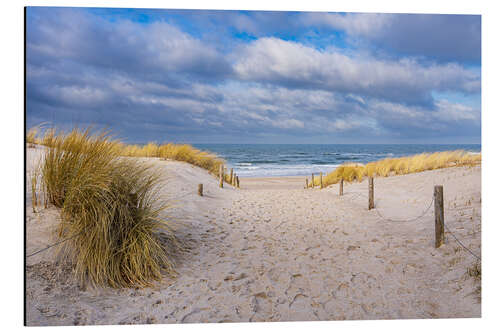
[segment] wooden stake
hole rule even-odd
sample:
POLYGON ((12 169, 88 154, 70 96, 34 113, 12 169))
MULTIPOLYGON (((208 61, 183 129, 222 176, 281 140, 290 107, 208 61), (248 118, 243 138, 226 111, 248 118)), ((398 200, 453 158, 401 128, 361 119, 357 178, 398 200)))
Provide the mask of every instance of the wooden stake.
POLYGON ((306 185, 305 188, 308 189, 308 178, 306 178, 305 181, 306 185))
POLYGON ((368 210, 373 209, 374 207, 374 188, 373 177, 369 177, 369 197, 368 210))
POLYGON ((233 168, 231 168, 230 171, 230 176, 229 180, 230 184, 233 184, 233 168))
POLYGON ((219 187, 222 188, 223 188, 224 174, 224 169, 223 165, 220 165, 219 172, 219 187))
POLYGON ((322 172, 320 172, 320 188, 323 189, 323 181, 322 172))
POLYGON ((236 187, 239 188, 240 188, 240 185, 239 178, 240 177, 236 176, 236 187))
POLYGON ((339 196, 342 196, 343 194, 343 186, 344 182, 343 177, 340 181, 339 186, 339 196))
POLYGON ((203 184, 198 184, 198 194, 199 196, 203 196, 203 184))
POLYGON ((311 187, 314 188, 314 173, 312 173, 311 187))
POLYGON ((444 243, 444 223, 443 190, 443 185, 436 185, 434 188, 434 192, 435 214, 435 247, 438 248, 444 243))
POLYGON ((231 176, 232 180, 232 184, 235 188, 236 186, 236 175, 235 173, 233 178, 233 176, 231 176))

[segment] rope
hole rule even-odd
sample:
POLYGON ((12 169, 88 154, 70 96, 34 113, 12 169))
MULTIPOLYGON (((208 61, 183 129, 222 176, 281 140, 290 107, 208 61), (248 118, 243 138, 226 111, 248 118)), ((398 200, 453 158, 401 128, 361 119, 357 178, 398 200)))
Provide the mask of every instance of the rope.
MULTIPOLYGON (((72 239, 83 233, 85 230, 82 231, 72 236, 57 242, 48 246, 44 248, 34 252, 26 256, 26 258, 28 258, 35 255, 45 251, 53 247, 72 239)), ((198 193, 196 192, 188 192, 183 195, 179 197, 177 197, 171 200, 176 200, 181 199, 186 196, 191 194, 198 193)))
MULTIPOLYGON (((374 207, 375 211, 382 220, 393 223, 399 223, 412 222, 417 220, 421 218, 426 214, 427 214, 431 207, 434 201, 434 197, 432 199, 427 207, 423 212, 423 213, 416 217, 411 219, 398 220, 385 217, 381 214, 377 207, 374 207)), ((450 234, 459 245, 474 257, 480 261, 482 257, 476 254, 462 243, 454 233, 448 228, 446 224, 443 223, 446 231, 450 234)), ((355 198, 359 198, 360 196, 367 197, 362 193, 360 193, 350 192, 355 195, 355 198)), ((349 201, 353 202, 352 199, 349 201)), ((474 207, 469 207, 472 208, 474 207)))
POLYGON ((388 222, 395 223, 400 223, 413 222, 423 217, 429 211, 431 207, 433 202, 434 202, 434 197, 430 202, 426 209, 423 212, 423 213, 418 216, 414 218, 408 219, 399 219, 401 220, 387 218, 382 215, 379 211, 377 207, 374 208, 380 218, 388 222))
MULTIPOLYGON (((432 206, 434 199, 432 199, 426 209, 418 216, 414 218, 408 219, 392 219, 385 217, 378 209, 376 205, 374 208, 375 210, 380 219, 391 223, 401 223, 412 222, 417 220, 423 217, 429 211, 432 206)), ((347 194, 353 194, 356 195, 349 200, 353 203, 353 199, 361 197, 367 198, 367 197, 364 193, 356 192, 345 193, 347 194)))
POLYGON ((62 243, 74 238, 84 232, 85 231, 81 231, 81 232, 74 235, 68 238, 64 239, 60 241, 50 245, 45 248, 42 249, 34 252, 29 255, 26 256, 27 258, 33 256, 49 249, 62 243))
POLYGON ((459 245, 467 251, 473 256, 477 259, 481 261, 481 257, 477 255, 463 244, 448 228, 446 225, 446 224, 443 223, 445 228, 449 234, 453 235, 452 236, 459 245))

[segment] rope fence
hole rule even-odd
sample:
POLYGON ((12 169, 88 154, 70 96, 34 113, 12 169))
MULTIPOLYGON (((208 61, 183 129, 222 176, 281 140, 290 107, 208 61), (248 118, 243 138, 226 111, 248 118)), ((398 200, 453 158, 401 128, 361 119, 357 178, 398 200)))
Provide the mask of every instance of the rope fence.
POLYGON ((406 219, 393 219, 385 217, 380 213, 380 212, 376 205, 374 208, 377 214, 381 219, 391 223, 403 223, 414 222, 425 216, 430 210, 431 207, 434 202, 434 199, 432 199, 427 207, 421 214, 414 218, 406 219))
POLYGON ((83 233, 83 231, 81 232, 76 234, 72 236, 57 242, 48 246, 44 248, 34 252, 26 256, 28 258, 45 251, 53 247, 63 243, 74 238, 83 233))
POLYGON ((459 245, 473 256, 480 261, 481 261, 481 256, 480 256, 476 254, 462 243, 455 235, 455 234, 450 231, 446 224, 444 224, 444 226, 446 230, 454 239, 459 245))
MULTIPOLYGON (((444 211, 442 197, 439 204, 435 206, 436 229, 439 228, 438 224, 442 225, 442 231, 436 231, 436 239, 441 236, 444 242, 444 230, 449 234, 450 234, 457 244, 478 260, 481 261, 481 256, 477 254, 464 244, 450 229, 446 223, 444 223, 444 211), (438 221, 440 213, 443 218, 443 221, 438 221), (442 233, 442 235, 437 234, 442 233)), ((425 216, 431 209, 432 206, 435 201, 436 191, 434 196, 424 210, 418 216, 406 219, 396 219, 385 216, 378 207, 378 205, 374 205, 369 202, 369 210, 374 209, 380 220, 391 223, 403 223, 416 222, 425 216)), ((373 181, 369 187, 369 195, 359 192, 353 192, 343 193, 343 185, 341 191, 339 191, 339 196, 351 196, 347 200, 353 203, 361 197, 370 201, 370 196, 373 195, 373 181)), ((474 210, 475 207, 461 206, 453 208, 449 207, 446 211, 462 212, 469 209, 474 210)), ((436 241, 436 247, 440 246, 443 243, 436 241)), ((442 186, 435 186, 436 187, 441 187, 442 192, 442 186)))
MULTIPOLYGON (((46 247, 36 251, 26 256, 26 258, 28 258, 36 255, 50 249, 51 248, 61 244, 78 236, 84 232, 84 231, 81 232, 64 239, 50 245, 46 246, 46 247)), ((199 192, 194 192, 188 191, 182 195, 166 201, 168 203, 174 203, 174 204, 179 200, 189 195, 198 194, 199 196, 199 192)))
MULTIPOLYGON (((421 219, 430 211, 432 204, 436 202, 436 187, 440 187, 435 185, 435 194, 426 207, 418 216, 406 219, 397 219, 385 217, 379 209, 378 206, 373 204, 373 181, 370 181, 369 194, 367 197, 364 193, 356 192, 344 193, 348 195, 353 194, 349 200, 354 204, 354 199, 363 197, 369 200, 369 210, 374 209, 380 220, 391 223, 404 223, 415 222, 421 219)), ((475 258, 481 261, 481 256, 475 253, 461 242, 459 238, 452 232, 444 222, 444 213, 442 195, 439 204, 435 204, 436 226, 436 247, 440 246, 444 240, 444 230, 450 234, 457 243, 458 244, 475 258), (439 231, 439 224, 442 224, 443 230, 439 231), (443 217, 441 222, 439 220, 439 213, 443 217), (438 237, 442 237, 442 241, 438 241, 438 237)), ((43 252, 55 246, 59 245, 80 235, 84 231, 50 245, 42 249, 36 251, 26 256, 28 258, 43 252)), ((199 183, 198 191, 193 193, 189 191, 183 195, 172 200, 178 200, 188 195, 196 193, 197 194, 203 196, 203 185, 199 183)), ((448 210, 457 211, 462 211, 470 208, 475 209, 472 207, 457 207, 456 209, 448 208, 448 210)), ((339 195, 344 196, 343 190, 343 185, 339 195)), ((240 185, 236 183, 233 185, 240 185)), ((237 177, 233 174, 234 178, 237 177)))

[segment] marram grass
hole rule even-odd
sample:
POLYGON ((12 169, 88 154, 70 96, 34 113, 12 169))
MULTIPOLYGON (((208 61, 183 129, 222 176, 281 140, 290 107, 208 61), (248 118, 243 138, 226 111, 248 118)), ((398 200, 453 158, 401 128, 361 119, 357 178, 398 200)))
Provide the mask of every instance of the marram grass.
MULTIPOLYGON (((361 181, 366 177, 386 177, 392 175, 401 175, 456 166, 473 166, 481 163, 481 154, 475 154, 467 153, 461 150, 450 151, 431 153, 424 153, 406 157, 386 159, 365 164, 367 165, 357 164, 343 164, 330 173, 323 177, 323 186, 339 183, 342 178, 346 182, 361 181)), ((315 187, 320 185, 319 177, 315 177, 314 183, 315 187)))
POLYGON ((158 157, 160 158, 186 162, 207 170, 212 174, 217 175, 219 170, 219 166, 225 164, 224 160, 220 159, 216 155, 201 151, 187 144, 174 144, 170 143, 166 144, 158 145, 154 143, 149 143, 143 146, 133 145, 122 145, 121 155, 133 157, 158 157))
MULTIPOLYGON (((129 157, 154 157, 186 162, 204 169, 217 177, 220 165, 224 165, 225 161, 214 154, 199 150, 188 144, 178 144, 168 143, 159 145, 153 142, 147 144, 142 146, 138 145, 127 145, 119 142, 115 142, 118 150, 118 155, 129 157)), ((26 142, 32 144, 38 144, 51 147, 56 143, 54 142, 56 133, 53 128, 46 129, 42 136, 40 132, 41 126, 36 126, 29 130, 26 137, 26 142)))
MULTIPOLYGON (((131 157, 155 157, 184 162, 195 165, 205 170, 218 177, 220 165, 224 165, 225 161, 214 154, 202 151, 187 144, 178 144, 168 143, 160 145, 151 142, 143 146, 135 145, 128 145, 115 141, 118 153, 117 155, 131 157)), ((52 128, 46 129, 43 135, 40 134, 41 126, 37 126, 30 129, 26 135, 26 142, 30 144, 38 144, 51 147, 55 144, 56 131, 52 128)))
MULTIPOLYGON (((58 133, 52 130, 42 140, 50 143, 41 166, 41 178, 44 195, 50 203, 61 209, 61 222, 58 228, 58 234, 61 239, 69 238, 64 247, 65 253, 73 260, 78 278, 84 283, 88 281, 95 285, 107 285, 114 287, 148 286, 155 280, 159 280, 163 274, 174 274, 171 255, 166 247, 172 244, 164 244, 160 238, 160 232, 170 234, 167 223, 161 217, 161 212, 167 207, 160 202, 157 193, 160 185, 160 175, 149 166, 132 159, 120 157, 122 146, 119 142, 111 139, 107 132, 92 136, 88 130, 82 131, 76 129, 68 134, 58 133)), ((170 241, 175 242, 175 238, 170 235, 170 241)))
POLYGON ((33 127, 27 132, 26 137, 26 142, 29 144, 34 144, 38 143, 38 141, 37 136, 39 131, 39 127, 33 127))

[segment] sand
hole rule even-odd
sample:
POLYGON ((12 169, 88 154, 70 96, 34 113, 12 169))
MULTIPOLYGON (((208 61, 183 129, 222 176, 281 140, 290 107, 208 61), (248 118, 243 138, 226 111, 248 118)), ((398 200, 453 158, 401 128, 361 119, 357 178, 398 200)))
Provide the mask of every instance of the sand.
MULTIPOLYGON (((163 170, 169 181, 162 194, 174 203, 168 214, 177 236, 189 246, 189 251, 177 257, 178 278, 166 278, 151 288, 139 289, 82 288, 74 281, 70 264, 57 256, 57 250, 48 250, 27 259, 26 309, 28 325, 69 325, 273 321, 428 318, 481 317, 479 283, 468 275, 467 271, 477 260, 457 244, 450 234, 446 232, 446 243, 440 249, 434 249, 434 227, 433 206, 416 222, 392 222, 387 220, 409 219, 421 215, 430 204, 435 183, 444 185, 445 221, 449 229, 476 254, 481 254, 481 167, 458 167, 406 175, 375 179, 375 202, 377 210, 367 210, 367 182, 344 184, 344 196, 338 197, 338 184, 325 189, 304 189, 305 179, 301 177, 263 178, 240 178, 241 189, 235 189, 228 185, 219 190, 217 180, 205 171, 182 162, 144 159, 145 163, 152 163, 163 170), (203 183, 205 196, 198 197, 197 183, 203 183)), ((52 232, 58 221, 58 211, 54 208, 37 207, 37 213, 32 212, 30 188, 28 183, 27 194, 27 254, 31 253, 54 241, 52 232)), ((28 176, 41 149, 28 149, 28 176)))

